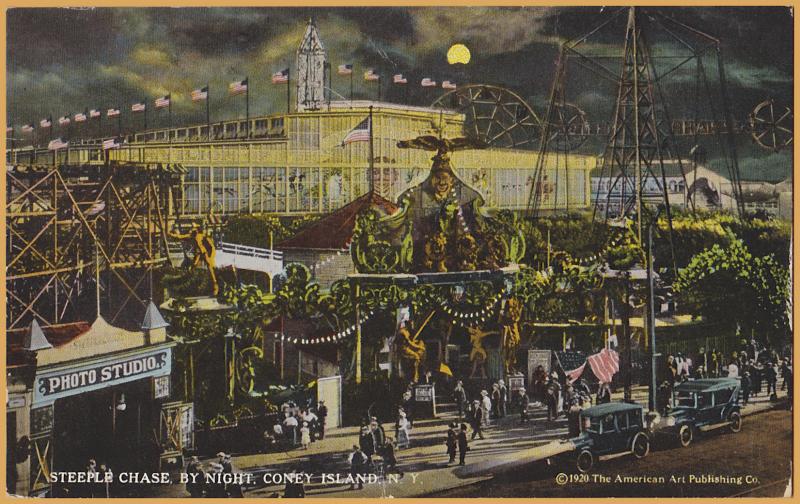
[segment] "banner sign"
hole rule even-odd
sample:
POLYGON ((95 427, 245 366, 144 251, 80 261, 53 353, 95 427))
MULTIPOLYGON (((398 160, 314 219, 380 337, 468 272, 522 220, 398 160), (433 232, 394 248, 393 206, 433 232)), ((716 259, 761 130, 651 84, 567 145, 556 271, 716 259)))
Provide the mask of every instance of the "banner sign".
POLYGON ((171 347, 152 349, 106 359, 72 367, 48 370, 37 373, 34 388, 34 403, 43 403, 78 394, 145 378, 169 375, 171 371, 171 347))

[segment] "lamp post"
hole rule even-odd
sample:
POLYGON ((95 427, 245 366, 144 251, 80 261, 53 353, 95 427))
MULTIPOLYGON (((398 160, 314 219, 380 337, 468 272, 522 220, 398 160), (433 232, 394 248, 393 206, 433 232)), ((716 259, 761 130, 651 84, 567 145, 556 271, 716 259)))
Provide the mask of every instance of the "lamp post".
POLYGON ((647 328, 649 333, 651 361, 649 392, 649 399, 648 404, 650 411, 656 411, 657 407, 656 394, 657 396, 657 363, 660 356, 656 349, 655 312, 654 286, 653 247, 653 228, 657 223, 658 219, 663 207, 659 206, 657 212, 650 221, 648 226, 646 258, 647 260, 647 285, 648 289, 647 328))
POLYGON ((235 374, 235 362, 236 358, 235 353, 237 339, 241 339, 241 335, 235 332, 232 327, 229 327, 227 332, 223 335, 224 339, 225 357, 225 366, 226 394, 229 401, 232 405, 234 401, 235 383, 236 379, 235 374))

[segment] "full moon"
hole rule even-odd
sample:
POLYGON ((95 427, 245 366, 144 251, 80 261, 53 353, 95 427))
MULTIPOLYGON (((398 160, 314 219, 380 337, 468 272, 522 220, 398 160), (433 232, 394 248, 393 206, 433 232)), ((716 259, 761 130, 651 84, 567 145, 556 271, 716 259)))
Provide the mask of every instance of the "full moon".
POLYGON ((465 64, 469 63, 471 56, 469 49, 465 45, 461 44, 453 44, 449 49, 447 53, 447 59, 449 64, 454 64, 458 63, 465 64))

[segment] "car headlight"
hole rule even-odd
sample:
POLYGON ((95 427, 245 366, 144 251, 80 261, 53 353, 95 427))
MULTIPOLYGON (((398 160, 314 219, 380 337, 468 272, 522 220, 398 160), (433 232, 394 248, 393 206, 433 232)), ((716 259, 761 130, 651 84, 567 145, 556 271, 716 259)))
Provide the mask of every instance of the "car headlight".
POLYGON ((675 425, 676 424, 676 420, 675 417, 669 416, 671 417, 667 417, 667 425, 671 427, 675 425))

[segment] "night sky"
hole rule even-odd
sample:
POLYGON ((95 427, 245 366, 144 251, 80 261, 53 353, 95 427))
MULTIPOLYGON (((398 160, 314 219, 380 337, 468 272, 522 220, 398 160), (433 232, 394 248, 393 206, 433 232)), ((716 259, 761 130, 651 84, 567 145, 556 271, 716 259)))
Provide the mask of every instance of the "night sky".
MULTIPOLYGON (((384 92, 392 74, 402 72, 409 79, 410 103, 429 104, 441 91, 421 90, 420 78, 503 85, 521 94, 539 114, 545 110, 560 43, 586 33, 611 16, 618 8, 525 8, 455 7, 451 8, 303 8, 11 9, 7 11, 8 124, 17 125, 90 109, 122 105, 125 128, 131 124, 130 103, 146 99, 150 102, 149 125, 166 125, 166 111, 156 116, 151 101, 165 93, 173 94, 173 124, 205 122, 205 106, 190 103, 189 91, 210 83, 212 121, 244 115, 244 99, 225 97, 228 82, 250 76, 251 115, 281 112, 286 108, 285 87, 270 84, 270 75, 293 62, 309 16, 315 18, 331 64, 353 63, 355 67, 355 97, 375 97, 375 83, 365 83, 360 75, 369 67, 384 75, 384 92), (450 66, 446 60, 447 49, 456 41, 467 45, 473 54, 470 64, 450 66)), ((734 116, 743 120, 757 103, 771 97, 784 106, 792 106, 793 19, 789 8, 670 8, 657 11, 720 39, 734 116)), ((584 69, 568 65, 568 99, 586 110, 592 120, 609 119, 615 91, 584 69)), ((673 117, 711 114, 707 99, 694 106, 695 67, 687 64, 662 80, 665 99, 673 117)), ((605 64, 616 73, 625 31, 624 15, 579 47, 586 54, 605 57, 605 64)), ((659 71, 670 69, 687 52, 655 24, 646 32, 659 71)), ((712 92, 719 83, 715 53, 710 50, 704 64, 712 92)), ((346 97, 349 93, 349 78, 333 75, 333 89, 346 97)), ((390 85, 388 100, 402 101, 403 93, 390 85)), ((680 37, 694 45, 701 40, 684 32, 680 37)), ((644 12, 643 24, 654 19, 644 12)))

